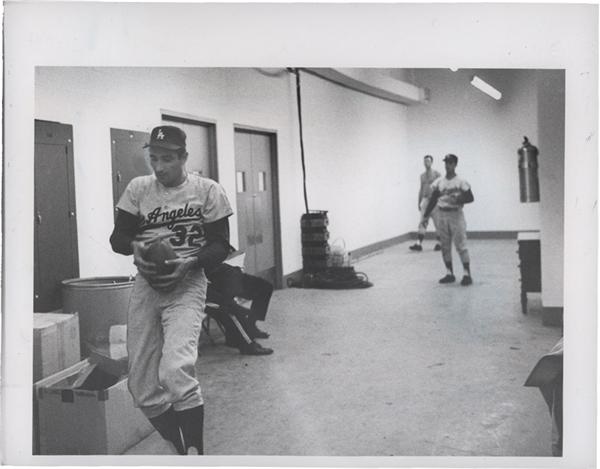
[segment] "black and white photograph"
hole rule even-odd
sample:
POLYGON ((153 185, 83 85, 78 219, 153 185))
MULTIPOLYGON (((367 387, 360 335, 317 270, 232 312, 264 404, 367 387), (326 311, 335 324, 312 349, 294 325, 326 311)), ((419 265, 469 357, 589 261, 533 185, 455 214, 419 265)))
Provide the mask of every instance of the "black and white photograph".
POLYGON ((591 4, 268 4, 9 2, 6 6, 5 42, 2 389, 3 463, 14 465, 123 465, 453 467, 593 467, 596 454, 598 87, 598 6, 591 4))

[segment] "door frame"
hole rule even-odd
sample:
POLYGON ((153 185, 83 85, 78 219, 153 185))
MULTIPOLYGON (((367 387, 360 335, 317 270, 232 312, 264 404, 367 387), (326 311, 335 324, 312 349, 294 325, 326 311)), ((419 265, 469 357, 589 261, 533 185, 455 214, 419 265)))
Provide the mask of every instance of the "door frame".
MULTIPOLYGON (((273 129, 259 127, 235 123, 233 125, 233 134, 238 131, 242 132, 258 134, 268 137, 270 145, 271 182, 272 191, 273 227, 274 246, 275 268, 275 288, 279 289, 283 288, 283 276, 282 253, 280 203, 279 177, 278 154, 278 134, 277 130, 273 129)), ((236 170, 235 165, 235 154, 234 157, 234 171, 236 170)))
POLYGON ((218 182, 219 181, 218 160, 216 140, 216 128, 217 120, 212 119, 164 109, 160 109, 160 121, 169 121, 201 126, 209 129, 208 136, 209 142, 209 163, 210 179, 213 179, 218 182))

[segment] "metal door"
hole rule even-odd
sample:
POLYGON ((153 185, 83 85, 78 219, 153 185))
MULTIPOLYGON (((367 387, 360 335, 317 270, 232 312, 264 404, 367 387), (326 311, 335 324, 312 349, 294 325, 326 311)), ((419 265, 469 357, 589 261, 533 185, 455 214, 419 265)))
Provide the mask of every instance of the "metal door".
POLYGON ((116 207, 119 199, 128 184, 133 178, 138 176, 152 174, 152 170, 147 157, 147 150, 142 147, 149 141, 150 134, 146 132, 110 128, 113 186, 113 207, 116 207))
POLYGON ((271 163, 273 154, 272 137, 268 134, 239 130, 235 131, 236 187, 237 211, 239 238, 239 249, 246 252, 245 268, 248 273, 260 276, 276 284, 277 280, 275 225, 275 205, 274 176, 271 163))
POLYGON ((34 177, 34 195, 35 203, 34 212, 34 312, 45 312, 58 309, 62 306, 61 281, 79 276, 73 156, 72 126, 53 122, 35 120, 34 177))
POLYGON ((186 164, 186 170, 191 173, 196 173, 212 179, 217 180, 217 174, 215 161, 214 140, 215 129, 214 125, 192 120, 163 115, 163 124, 176 126, 182 129, 186 134, 186 149, 188 153, 188 158, 186 164))

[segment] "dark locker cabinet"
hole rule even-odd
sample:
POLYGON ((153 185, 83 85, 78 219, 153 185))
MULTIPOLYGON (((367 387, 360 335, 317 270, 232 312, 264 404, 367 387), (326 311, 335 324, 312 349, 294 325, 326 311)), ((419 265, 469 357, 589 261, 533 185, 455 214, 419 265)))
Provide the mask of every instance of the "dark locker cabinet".
POLYGON ((518 248, 521 288, 521 297, 522 313, 527 314, 527 292, 541 292, 541 256, 539 232, 523 232, 518 234, 518 248))
POLYGON ((147 152, 144 146, 149 140, 150 134, 146 132, 112 128, 110 129, 112 164, 113 188, 113 207, 116 207, 118 200, 129 182, 135 177, 143 175, 149 175, 153 172, 147 157, 147 152))
POLYGON ((62 306, 61 281, 79 276, 73 153, 73 139, 72 126, 55 122, 35 120, 34 179, 34 312, 45 312, 58 309, 62 306))

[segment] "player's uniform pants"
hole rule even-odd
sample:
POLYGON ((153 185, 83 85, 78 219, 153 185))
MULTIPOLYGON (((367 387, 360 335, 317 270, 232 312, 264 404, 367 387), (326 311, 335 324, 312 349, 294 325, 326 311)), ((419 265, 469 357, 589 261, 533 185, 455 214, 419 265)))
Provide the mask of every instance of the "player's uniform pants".
POLYGON ((127 345, 129 360, 128 387, 133 397, 135 406, 140 408, 147 418, 153 418, 165 412, 172 405, 175 411, 179 411, 202 405, 203 401, 199 384, 195 377, 195 365, 197 358, 197 346, 204 314, 207 282, 203 269, 189 271, 172 291, 162 292, 153 289, 141 274, 137 275, 130 301, 128 314, 127 345))
POLYGON ((437 229, 440 240, 442 255, 445 262, 452 262, 452 257, 451 248, 453 242, 463 264, 469 262, 469 255, 466 244, 467 239, 466 234, 466 223, 462 208, 454 209, 445 209, 440 207, 438 210, 437 229))
POLYGON ((430 199, 425 197, 421 200, 420 207, 421 220, 418 227, 418 233, 423 236, 426 232, 430 217, 433 221, 434 228, 437 232, 438 220, 438 216, 439 218, 438 211, 439 211, 437 206, 433 209, 429 216, 429 217, 425 218, 424 215, 430 199))

